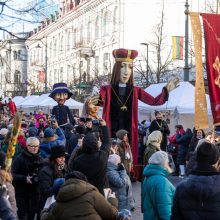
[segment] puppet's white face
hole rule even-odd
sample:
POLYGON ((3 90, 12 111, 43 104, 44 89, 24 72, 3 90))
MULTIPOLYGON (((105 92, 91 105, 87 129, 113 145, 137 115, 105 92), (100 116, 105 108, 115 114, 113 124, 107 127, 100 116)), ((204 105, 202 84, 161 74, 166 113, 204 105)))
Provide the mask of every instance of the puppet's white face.
POLYGON ((132 72, 133 64, 134 63, 127 62, 123 62, 121 63, 120 76, 120 83, 123 83, 124 84, 128 82, 130 78, 132 72))
POLYGON ((64 105, 64 104, 68 97, 68 93, 56 93, 54 97, 54 98, 59 105, 64 105))

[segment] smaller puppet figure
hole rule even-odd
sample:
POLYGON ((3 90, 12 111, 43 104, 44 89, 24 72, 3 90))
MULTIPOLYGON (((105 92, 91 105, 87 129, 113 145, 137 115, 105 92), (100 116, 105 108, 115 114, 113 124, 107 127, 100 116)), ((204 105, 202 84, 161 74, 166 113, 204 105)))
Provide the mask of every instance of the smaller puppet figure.
POLYGON ((84 104, 83 109, 83 111, 82 116, 86 118, 97 119, 99 118, 97 114, 98 114, 99 108, 99 106, 94 105, 92 101, 92 97, 88 97, 84 104))
POLYGON ((58 105, 53 107, 52 111, 52 115, 54 115, 57 121, 59 126, 64 129, 67 124, 69 123, 73 125, 75 124, 75 122, 72 114, 68 106, 64 105, 65 101, 69 99, 73 94, 68 88, 66 83, 56 83, 55 85, 54 83, 53 89, 49 97, 53 98, 58 104, 58 105))
POLYGON ((15 103, 13 102, 11 98, 9 98, 8 101, 9 101, 7 105, 9 109, 10 113, 10 114, 13 118, 15 114, 16 114, 17 110, 15 103))

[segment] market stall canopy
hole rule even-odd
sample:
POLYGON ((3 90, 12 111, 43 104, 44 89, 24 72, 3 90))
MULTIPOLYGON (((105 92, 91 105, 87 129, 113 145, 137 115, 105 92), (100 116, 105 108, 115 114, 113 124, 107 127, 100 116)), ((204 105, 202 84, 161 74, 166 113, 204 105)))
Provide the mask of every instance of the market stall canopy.
MULTIPOLYGON (((139 111, 144 111, 155 110, 164 111, 168 110, 172 111, 177 110, 181 114, 195 114, 194 110, 195 88, 191 83, 187 82, 180 82, 180 85, 174 90, 170 92, 168 101, 165 104, 157 106, 152 106, 142 103, 144 102, 139 101, 138 105, 139 111)), ((154 97, 155 97, 161 93, 163 87, 166 86, 166 83, 161 83, 157 84, 153 84, 151 85, 147 88, 144 90, 147 92, 154 97)), ((208 114, 211 115, 211 111, 209 95, 206 95, 207 106, 208 114)))

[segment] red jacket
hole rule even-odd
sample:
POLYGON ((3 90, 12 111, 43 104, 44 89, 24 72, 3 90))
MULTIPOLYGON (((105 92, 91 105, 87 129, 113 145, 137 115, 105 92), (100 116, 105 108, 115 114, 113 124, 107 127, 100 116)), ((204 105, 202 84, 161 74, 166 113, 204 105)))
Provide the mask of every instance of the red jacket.
POLYGON ((7 105, 9 108, 11 115, 14 116, 17 111, 17 109, 15 103, 13 101, 9 101, 9 103, 7 105))

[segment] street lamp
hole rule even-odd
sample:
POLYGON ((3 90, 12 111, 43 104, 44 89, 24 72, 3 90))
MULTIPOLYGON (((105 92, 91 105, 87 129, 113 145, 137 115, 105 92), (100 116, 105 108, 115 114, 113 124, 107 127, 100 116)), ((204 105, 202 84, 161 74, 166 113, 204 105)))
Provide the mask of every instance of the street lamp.
POLYGON ((149 74, 148 76, 149 72, 149 68, 148 57, 148 48, 149 44, 147 43, 139 43, 142 45, 146 46, 147 51, 146 58, 146 71, 147 83, 147 87, 149 83, 149 78, 148 80, 149 74))
MULTIPOLYGON (((44 67, 45 75, 45 88, 44 89, 46 94, 47 90, 47 59, 48 61, 47 52, 47 38, 46 36, 45 47, 45 69, 44 67)), ((42 48, 39 43, 38 44, 35 48, 39 48, 38 49, 42 48)))
POLYGON ((189 30, 188 23, 189 7, 188 0, 186 0, 185 5, 185 59, 184 74, 184 81, 189 81, 189 72, 188 57, 188 41, 189 37, 188 28, 189 30))

